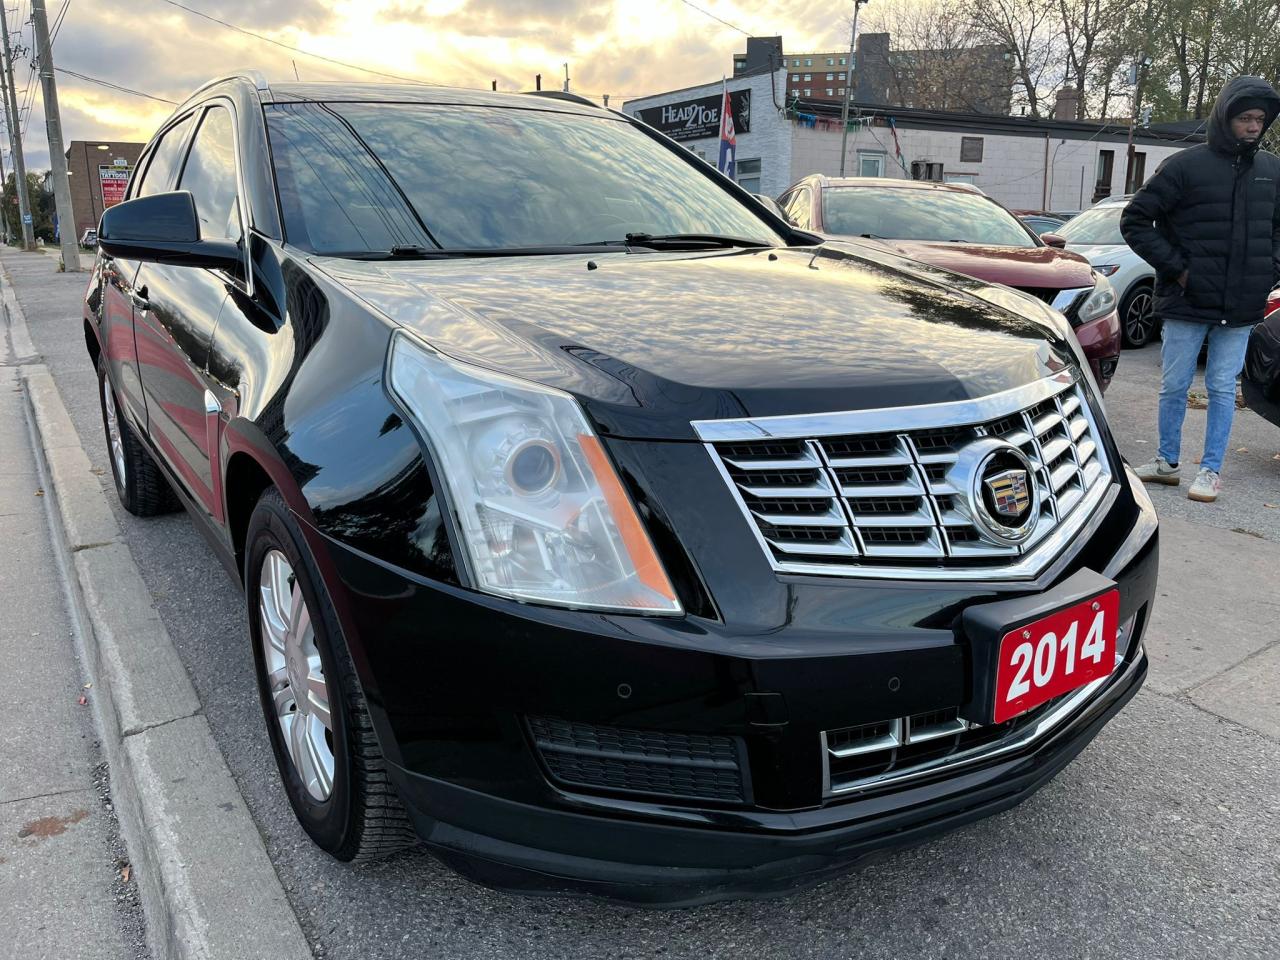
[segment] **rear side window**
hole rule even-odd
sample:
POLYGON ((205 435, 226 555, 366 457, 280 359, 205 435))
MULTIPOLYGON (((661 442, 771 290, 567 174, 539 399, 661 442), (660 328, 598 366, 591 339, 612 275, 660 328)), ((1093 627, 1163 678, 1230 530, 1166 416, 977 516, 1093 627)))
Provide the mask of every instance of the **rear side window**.
POLYGON ((235 153, 231 114, 223 107, 212 107, 206 113, 196 134, 179 183, 179 189, 192 192, 203 238, 239 240, 242 235, 239 213, 235 153))
POLYGON ((811 199, 810 191, 804 187, 795 192, 784 209, 793 224, 802 228, 810 227, 811 199))
POLYGON ((171 128, 164 134, 154 149, 144 175, 134 195, 139 197, 168 191, 172 189, 173 178, 181 158, 181 151, 192 121, 192 117, 187 117, 171 128))

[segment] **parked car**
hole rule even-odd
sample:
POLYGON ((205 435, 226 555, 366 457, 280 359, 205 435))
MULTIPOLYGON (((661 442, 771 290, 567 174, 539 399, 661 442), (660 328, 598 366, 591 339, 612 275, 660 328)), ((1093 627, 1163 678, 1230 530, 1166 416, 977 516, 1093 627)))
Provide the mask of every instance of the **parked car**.
POLYGON ((1023 215, 1018 218, 1039 236, 1055 232, 1067 222, 1054 217, 1030 215, 1023 215))
POLYGON ((1001 283, 1026 292, 1061 311, 1070 322, 1085 351, 1099 385, 1105 390, 1116 370, 1121 343, 1114 294, 1107 279, 1095 273, 1083 256, 1056 248, 1064 245, 1053 233, 1038 236, 999 203, 967 185, 884 178, 831 178, 815 175, 800 180, 777 200, 795 226, 831 237, 848 237, 869 240, 916 260, 993 283, 1001 283))
POLYGON ((422 840, 469 877, 513 889, 580 892, 670 904, 787 891, 1020 802, 1059 772, 1136 692, 1148 670, 1143 640, 1156 584, 1157 538, 1153 507, 1117 451, 1084 356, 1061 315, 1029 296, 911 262, 883 248, 823 242, 773 216, 741 188, 649 127, 569 94, 513 95, 413 85, 267 84, 262 78, 213 81, 180 105, 144 150, 125 202, 106 210, 84 314, 116 490, 126 509, 143 517, 182 503, 246 595, 247 643, 283 788, 305 832, 338 860, 368 859, 422 840))
POLYGON ((1244 400, 1253 411, 1280 428, 1280 286, 1269 295, 1262 321, 1251 331, 1241 385, 1244 400))
POLYGON ((1038 235, 1054 232, 1066 222, 1066 218, 1042 210, 1015 209, 1009 210, 1038 235))
POLYGON ((80 237, 80 246, 86 248, 91 248, 97 245, 97 230, 93 228, 87 228, 80 237))
POLYGON ((1154 269, 1129 248, 1120 232, 1120 217, 1130 197, 1123 196, 1103 200, 1064 226, 1059 233, 1067 242, 1067 249, 1086 257, 1098 272, 1109 278, 1119 299, 1119 311, 1124 346, 1135 348, 1144 346, 1159 334, 1159 322, 1153 310, 1154 269))

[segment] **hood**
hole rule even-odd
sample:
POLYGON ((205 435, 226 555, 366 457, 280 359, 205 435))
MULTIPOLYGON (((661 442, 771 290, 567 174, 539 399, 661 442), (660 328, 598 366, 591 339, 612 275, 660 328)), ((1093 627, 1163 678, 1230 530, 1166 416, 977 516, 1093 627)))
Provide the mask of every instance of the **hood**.
POLYGON ((1025 314, 996 304, 1018 295, 993 288, 994 303, 981 297, 984 286, 879 252, 860 255, 841 244, 820 247, 681 253, 635 253, 423 261, 365 262, 316 258, 312 263, 395 323, 405 327, 448 356, 569 391, 580 400, 601 431, 615 436, 694 440, 691 420, 798 414, 938 402, 983 396, 1042 378, 1072 362, 1072 346, 1029 299, 1025 314), (944 282, 970 285, 968 293, 944 282))
POLYGON ((879 240, 882 244, 905 257, 988 282, 1019 288, 1060 289, 1085 287, 1092 285, 1091 267, 1085 258, 1074 252, 1046 246, 1026 248, 892 240, 879 240))
POLYGON ((1137 255, 1125 244, 1068 244, 1068 250, 1083 257, 1093 265, 1109 263, 1118 263, 1129 257, 1137 255))
POLYGON ((1234 104, 1244 99, 1258 99, 1267 104, 1267 117, 1263 136, 1280 112, 1280 96, 1264 78, 1253 76, 1239 76, 1228 82, 1222 89, 1214 103, 1208 122, 1207 137, 1209 146, 1218 152, 1230 155, 1248 155, 1256 152, 1259 144, 1240 141, 1231 134, 1230 124, 1234 104))

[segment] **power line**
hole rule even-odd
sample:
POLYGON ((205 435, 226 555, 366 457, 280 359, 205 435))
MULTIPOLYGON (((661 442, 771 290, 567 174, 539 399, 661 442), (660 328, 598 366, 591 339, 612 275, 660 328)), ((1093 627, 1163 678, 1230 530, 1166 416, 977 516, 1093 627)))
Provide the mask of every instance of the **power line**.
POLYGON ((273 45, 336 65, 399 81, 429 86, 446 86, 415 78, 407 77, 376 70, 314 53, 217 18, 172 0, 161 0, 163 2, 224 27, 273 45))
POLYGON ((747 31, 698 6, 689 0, 681 0, 685 5, 706 16, 746 36, 750 37, 755 36, 747 31))
POLYGON ((68 69, 60 67, 55 67, 56 72, 66 74, 75 78, 128 94, 176 106, 177 102, 120 85, 98 78, 90 76, 68 69))
POLYGON ((61 8, 55 20, 51 33, 50 43, 52 47, 68 10, 70 2, 70 0, 64 0, 61 8))

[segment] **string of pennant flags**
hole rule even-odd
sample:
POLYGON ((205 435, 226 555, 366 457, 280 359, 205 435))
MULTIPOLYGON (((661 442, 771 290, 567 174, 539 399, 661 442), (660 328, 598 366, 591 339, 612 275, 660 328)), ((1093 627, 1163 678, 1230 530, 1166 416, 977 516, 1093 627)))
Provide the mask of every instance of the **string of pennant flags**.
MULTIPOLYGON (((895 159, 909 177, 910 172, 902 152, 894 117, 872 113, 855 117, 849 117, 845 123, 846 129, 854 134, 865 129, 879 142, 874 131, 875 121, 879 120, 891 130, 895 159)), ((801 111, 794 101, 785 107, 783 113, 794 122, 811 129, 841 130, 841 121, 837 118, 827 117, 801 111)))

